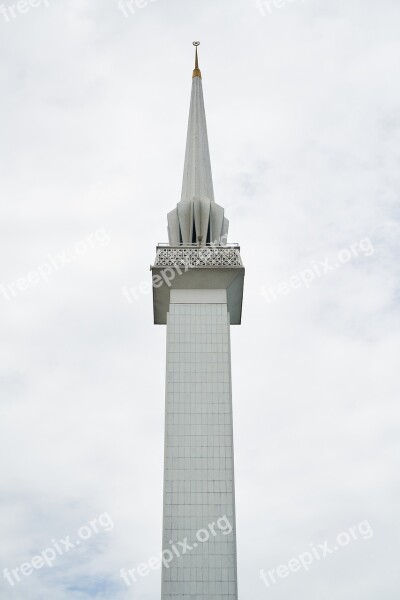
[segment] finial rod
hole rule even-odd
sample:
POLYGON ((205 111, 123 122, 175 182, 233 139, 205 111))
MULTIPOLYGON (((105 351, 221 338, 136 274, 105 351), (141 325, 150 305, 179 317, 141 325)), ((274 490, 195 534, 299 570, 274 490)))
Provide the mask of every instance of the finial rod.
POLYGON ((198 47, 200 44, 200 42, 199 41, 195 41, 194 43, 193 41, 193 47, 194 45, 196 49, 195 56, 195 68, 193 72, 193 78, 198 77, 202 78, 198 63, 198 47))

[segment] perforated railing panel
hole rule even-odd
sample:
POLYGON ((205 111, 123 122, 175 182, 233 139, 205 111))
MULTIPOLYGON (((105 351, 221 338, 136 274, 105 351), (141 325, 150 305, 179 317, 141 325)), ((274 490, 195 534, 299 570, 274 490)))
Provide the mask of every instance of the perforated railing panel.
POLYGON ((176 247, 158 247, 154 267, 157 267, 214 267, 243 267, 240 255, 240 250, 237 248, 215 247, 196 247, 192 248, 176 247))

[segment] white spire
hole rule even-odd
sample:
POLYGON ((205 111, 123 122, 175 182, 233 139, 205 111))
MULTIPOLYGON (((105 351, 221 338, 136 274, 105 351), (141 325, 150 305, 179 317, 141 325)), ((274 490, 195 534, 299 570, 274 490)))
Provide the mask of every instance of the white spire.
POLYGON ((171 246, 189 245, 194 243, 199 245, 214 244, 222 245, 226 244, 229 223, 224 214, 224 209, 215 202, 214 195, 203 94, 201 72, 198 65, 198 58, 197 47, 200 43, 195 41, 196 51, 195 68, 193 72, 191 99, 181 199, 176 208, 168 214, 168 230, 169 242, 171 246))
POLYGON ((214 201, 213 185, 208 140, 206 119, 202 86, 201 72, 198 66, 198 60, 197 47, 199 43, 195 41, 196 51, 196 57, 195 68, 193 72, 191 100, 190 107, 185 159, 181 201, 190 201, 195 197, 199 199, 207 199, 214 201))

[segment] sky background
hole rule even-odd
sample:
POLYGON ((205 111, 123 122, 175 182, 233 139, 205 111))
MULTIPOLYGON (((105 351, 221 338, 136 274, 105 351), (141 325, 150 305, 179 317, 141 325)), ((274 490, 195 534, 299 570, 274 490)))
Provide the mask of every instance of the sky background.
POLYGON ((116 0, 52 0, 11 16, 6 0, 0 19, 1 150, 0 291, 0 446, 0 597, 9 600, 159 600, 160 570, 127 587, 119 576, 120 568, 133 568, 161 551, 165 347, 165 327, 152 325, 152 295, 141 291, 130 304, 121 291, 148 282, 157 242, 167 242, 166 215, 180 199, 193 58, 192 40, 199 40, 216 202, 223 206, 230 221, 230 242, 239 242, 246 271, 242 326, 231 327, 236 481, 239 595, 242 599, 398 600, 400 592, 398 561, 399 529, 399 317, 400 3, 396 0, 295 0, 257 7, 255 0, 155 0, 125 17, 116 0), (371 539, 358 538, 331 555, 267 588, 258 572, 275 568, 366 520, 373 531, 371 539), (114 527, 100 532, 12 586, 3 577, 3 568, 16 569, 68 534, 75 542, 79 528, 107 513, 114 527), (294 289, 279 285, 328 259, 336 268, 294 289), (364 251, 338 262, 362 239, 364 251))

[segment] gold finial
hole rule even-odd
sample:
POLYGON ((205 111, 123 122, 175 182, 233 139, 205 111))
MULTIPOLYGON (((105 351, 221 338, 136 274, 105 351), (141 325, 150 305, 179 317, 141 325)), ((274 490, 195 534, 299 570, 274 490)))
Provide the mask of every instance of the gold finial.
POLYGON ((196 41, 192 44, 196 47, 195 60, 195 68, 193 72, 193 78, 198 77, 202 78, 201 73, 201 72, 198 65, 198 47, 200 44, 200 42, 196 41))

